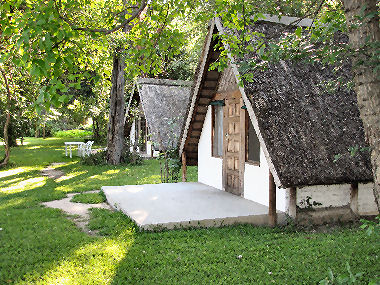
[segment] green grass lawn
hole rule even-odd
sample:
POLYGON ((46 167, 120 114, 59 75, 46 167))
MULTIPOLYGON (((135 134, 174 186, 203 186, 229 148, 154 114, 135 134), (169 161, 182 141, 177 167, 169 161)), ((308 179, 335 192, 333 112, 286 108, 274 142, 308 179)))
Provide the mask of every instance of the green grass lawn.
MULTIPOLYGON (((43 207, 39 203, 65 197, 66 193, 100 189, 101 185, 114 185, 159 183, 159 163, 154 160, 145 161, 141 166, 83 166, 75 156, 71 159, 64 156, 63 139, 51 138, 45 140, 28 138, 23 146, 12 149, 11 167, 0 171, 0 284, 213 284, 316 284, 327 275, 329 267, 335 275, 348 275, 345 267, 348 261, 353 273, 363 272, 359 284, 366 284, 378 275, 380 270, 380 241, 377 235, 368 236, 360 229, 347 227, 327 233, 305 232, 287 228, 270 229, 265 227, 235 226, 213 229, 179 230, 154 233, 137 231, 133 223, 121 213, 98 209, 91 210, 90 228, 99 231, 100 237, 89 236, 78 229, 61 211, 43 207), (65 162, 59 168, 67 174, 55 181, 40 175, 38 171, 53 162, 65 162)), ((196 168, 189 168, 190 180, 196 181, 196 168)))

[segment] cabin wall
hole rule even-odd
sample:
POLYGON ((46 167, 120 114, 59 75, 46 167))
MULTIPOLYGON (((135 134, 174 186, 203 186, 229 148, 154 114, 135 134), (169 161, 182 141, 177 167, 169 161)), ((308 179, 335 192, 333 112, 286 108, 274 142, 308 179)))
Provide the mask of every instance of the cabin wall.
POLYGON ((209 106, 205 119, 203 127, 198 146, 198 181, 207 185, 214 187, 218 189, 222 189, 222 159, 220 158, 212 157, 211 148, 211 136, 212 126, 211 113, 211 106, 209 106))
MULTIPOLYGON (((348 206, 350 203, 351 184, 338 184, 336 185, 323 185, 309 186, 297 189, 297 206, 304 209, 307 205, 305 204, 307 197, 311 197, 309 204, 315 202, 322 204, 320 205, 316 205, 312 207, 316 209, 320 208, 337 207, 348 206)), ((372 191, 373 187, 373 183, 359 183, 358 188, 358 209, 360 215, 372 215, 377 213, 377 209, 372 191)))
MULTIPOLYGON (((260 166, 247 163, 245 163, 244 180, 244 198, 251 200, 269 207, 269 168, 263 151, 260 148, 260 166)), ((277 210, 285 212, 287 203, 286 200, 286 190, 276 187, 276 208, 277 210)))
MULTIPOLYGON (((205 119, 198 147, 198 181, 221 190, 223 189, 222 180, 222 166, 223 162, 222 158, 212 157, 211 148, 211 131, 212 126, 211 113, 211 106, 209 106, 205 119)), ((260 160, 263 162, 258 166, 253 165, 246 163, 245 165, 244 178, 244 198, 248 199, 267 206, 269 205, 269 169, 263 152, 261 150, 260 155, 260 160)), ((276 197, 277 209, 281 211, 285 211, 286 203, 286 189, 277 189, 276 197)))
POLYGON ((130 145, 130 151, 133 151, 133 147, 135 140, 136 124, 136 123, 135 119, 132 123, 132 125, 130 131, 129 141, 130 145))
MULTIPOLYGON (((304 224, 311 223, 318 224, 341 221, 351 220, 355 218, 355 214, 352 212, 350 203, 351 201, 351 184, 338 184, 336 185, 317 185, 297 188, 296 196, 297 214, 296 218, 297 222, 304 224)), ((361 216, 377 215, 378 214, 372 190, 373 188, 373 183, 359 183, 358 188, 358 214, 361 216)))

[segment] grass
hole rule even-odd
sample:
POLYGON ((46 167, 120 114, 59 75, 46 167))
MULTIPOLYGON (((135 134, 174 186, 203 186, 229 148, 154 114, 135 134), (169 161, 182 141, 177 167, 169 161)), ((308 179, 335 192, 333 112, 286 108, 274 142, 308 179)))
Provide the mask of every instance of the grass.
MULTIPOLYGON (((369 280, 379 275, 380 240, 378 235, 367 236, 364 231, 357 228, 342 227, 329 233, 299 231, 289 228, 274 228, 243 226, 233 226, 215 229, 198 229, 167 231, 154 233, 138 231, 133 223, 121 213, 92 208, 89 228, 99 232, 101 236, 90 236, 80 231, 61 211, 43 207, 39 203, 65 197, 66 193, 98 190, 104 185, 159 183, 159 166, 156 160, 144 161, 143 165, 130 167, 100 166, 89 166, 81 165, 78 158, 71 159, 64 156, 63 139, 54 138, 42 139, 27 138, 24 146, 12 149, 11 166, 0 171, 0 247, 0 284, 198 284, 202 283, 231 284, 315 284, 327 276, 330 267, 334 275, 347 275, 346 262, 350 264, 353 274, 363 272, 359 284, 368 284, 369 280), (39 171, 53 162, 65 162, 59 168, 67 174, 56 181, 39 175, 39 171)), ((196 168, 192 167, 189 171, 190 180, 196 181, 196 168)))
POLYGON ((82 193, 74 195, 70 201, 72 202, 90 204, 95 204, 102 203, 106 201, 106 198, 103 192, 99 192, 101 193, 82 193))

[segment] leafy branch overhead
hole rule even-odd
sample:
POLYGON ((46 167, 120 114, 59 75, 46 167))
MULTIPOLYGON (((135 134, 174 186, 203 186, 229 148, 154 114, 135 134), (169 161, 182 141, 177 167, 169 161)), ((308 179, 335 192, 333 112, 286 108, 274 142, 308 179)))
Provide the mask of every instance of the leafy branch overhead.
POLYGON ((54 0, 55 7, 60 18, 74 28, 72 29, 75 30, 95 33, 110 34, 122 29, 127 28, 130 23, 137 18, 140 14, 146 7, 147 3, 145 0, 141 0, 140 5, 130 6, 128 7, 124 1, 123 9, 119 12, 117 12, 115 16, 120 16, 119 18, 121 23, 118 24, 111 28, 97 28, 83 27, 79 27, 70 19, 68 17, 63 11, 65 7, 62 7, 62 1, 54 0), (127 14, 130 17, 126 17, 127 14))
POLYGON ((57 106, 69 101, 71 96, 69 88, 80 88, 80 79, 87 78, 95 81, 110 77, 110 65, 113 54, 119 47, 123 46, 125 51, 125 57, 131 59, 127 63, 127 74, 131 79, 140 73, 149 74, 156 74, 163 71, 163 62, 179 54, 182 47, 184 39, 173 20, 179 16, 184 17, 188 3, 181 4, 180 1, 151 1, 148 10, 146 1, 141 1, 126 5, 123 1, 46 1, 24 1, 13 0, 0 2, 1 47, 0 62, 4 64, 10 62, 18 68, 24 68, 30 73, 34 81, 41 85, 36 106, 44 105, 47 109, 50 105, 57 106), (94 78, 89 71, 97 73, 94 78), (128 34, 122 31, 129 30, 128 34))

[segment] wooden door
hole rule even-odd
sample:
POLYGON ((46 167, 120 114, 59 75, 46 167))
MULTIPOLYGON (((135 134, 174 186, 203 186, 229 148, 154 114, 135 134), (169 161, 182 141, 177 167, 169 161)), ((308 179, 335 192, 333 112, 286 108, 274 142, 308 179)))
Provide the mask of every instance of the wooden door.
POLYGON ((225 105, 223 123, 224 134, 223 147, 223 186, 226 191, 239 196, 243 195, 243 180, 244 176, 245 150, 245 112, 241 108, 243 103, 241 97, 233 96, 225 99, 225 105))

